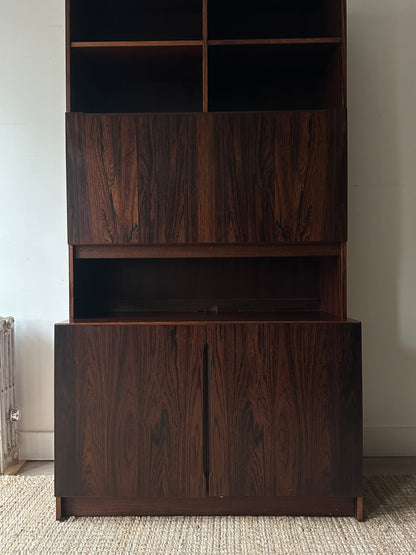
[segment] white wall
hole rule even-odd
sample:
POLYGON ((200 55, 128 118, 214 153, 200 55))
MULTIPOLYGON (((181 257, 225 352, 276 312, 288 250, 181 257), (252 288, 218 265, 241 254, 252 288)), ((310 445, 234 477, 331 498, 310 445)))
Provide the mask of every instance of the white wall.
POLYGON ((68 318, 68 281, 66 231, 64 129, 65 92, 64 53, 64 0, 22 0, 16 1, 0 0, 0 315, 13 315, 16 319, 17 377, 18 403, 22 416, 20 427, 21 457, 26 458, 53 458, 53 323, 68 318))
POLYGON ((363 321, 364 416, 365 430, 365 452, 370 455, 416 455, 416 129, 416 0, 348 0, 349 77, 349 162, 349 314, 363 321))
MULTIPOLYGON (((349 56, 350 219, 349 266, 349 313, 363 321, 365 450, 368 455, 416 455, 416 233, 416 109, 414 104, 416 97, 416 3, 412 0, 348 0, 349 56)), ((21 0, 13 2, 0 1, 0 314, 16 316, 18 404, 23 412, 20 426, 21 456, 27 458, 51 458, 53 452, 53 324, 68 317, 68 301, 64 151, 64 0, 21 0)))

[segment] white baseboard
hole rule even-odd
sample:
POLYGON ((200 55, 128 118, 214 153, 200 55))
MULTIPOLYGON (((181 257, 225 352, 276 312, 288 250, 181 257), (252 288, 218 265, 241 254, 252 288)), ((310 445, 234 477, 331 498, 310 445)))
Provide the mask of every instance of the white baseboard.
POLYGON ((54 460, 54 431, 48 432, 18 432, 19 452, 19 458, 23 460, 54 460))
MULTIPOLYGON (((370 428, 364 428, 364 457, 373 457, 408 456, 416 456, 416 427, 412 428, 370 428)), ((19 432, 19 455, 20 459, 29 460, 54 460, 54 432, 19 432)))
POLYGON ((416 427, 404 428, 370 428, 364 428, 364 457, 389 457, 412 456, 416 456, 416 427))

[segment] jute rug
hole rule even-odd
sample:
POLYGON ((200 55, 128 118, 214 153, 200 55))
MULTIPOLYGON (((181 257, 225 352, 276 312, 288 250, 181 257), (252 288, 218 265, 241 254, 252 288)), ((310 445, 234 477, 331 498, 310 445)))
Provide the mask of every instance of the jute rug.
POLYGON ((360 524, 352 518, 237 517, 162 517, 72 518, 62 523, 56 522, 53 492, 53 478, 48 476, 30 477, 0 477, 0 553, 5 554, 123 554, 136 553, 142 555, 175 554, 255 555, 288 554, 416 554, 416 476, 396 476, 374 477, 366 480, 365 491, 366 522, 360 524))

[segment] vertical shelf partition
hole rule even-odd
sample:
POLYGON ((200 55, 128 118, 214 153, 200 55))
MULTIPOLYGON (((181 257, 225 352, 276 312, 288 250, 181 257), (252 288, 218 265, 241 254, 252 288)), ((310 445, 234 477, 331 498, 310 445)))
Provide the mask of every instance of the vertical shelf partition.
POLYGON ((67 0, 67 160, 68 240, 70 247, 70 322, 56 326, 55 363, 55 430, 57 518, 73 515, 186 514, 354 515, 362 520, 361 326, 346 315, 347 182, 345 0, 260 0, 255 4, 231 0, 67 0))

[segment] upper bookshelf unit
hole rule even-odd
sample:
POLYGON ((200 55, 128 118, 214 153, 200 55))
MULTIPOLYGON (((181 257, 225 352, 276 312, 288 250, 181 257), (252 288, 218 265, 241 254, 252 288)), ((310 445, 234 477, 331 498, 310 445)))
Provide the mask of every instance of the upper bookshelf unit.
POLYGON ((108 0, 66 0, 70 25, 67 34, 67 49, 68 111, 94 113, 122 113, 295 110, 345 108, 345 5, 343 0, 258 0, 254 5, 246 0, 108 0))
POLYGON ((172 40, 195 40, 202 39, 202 0, 116 0, 71 0, 70 13, 70 33, 72 42, 111 41, 172 40))

